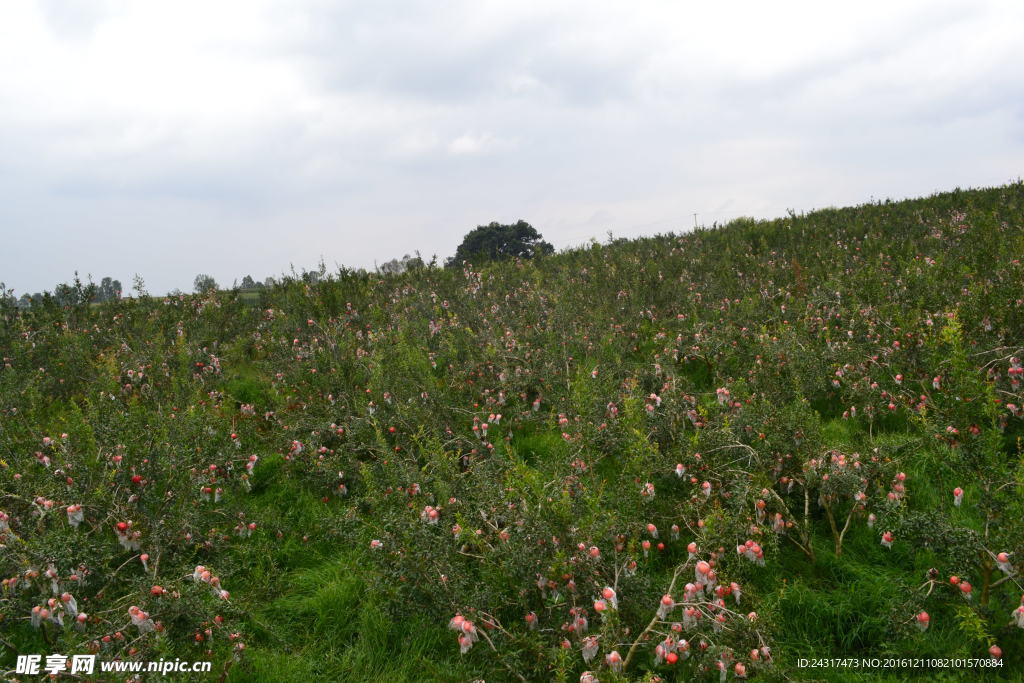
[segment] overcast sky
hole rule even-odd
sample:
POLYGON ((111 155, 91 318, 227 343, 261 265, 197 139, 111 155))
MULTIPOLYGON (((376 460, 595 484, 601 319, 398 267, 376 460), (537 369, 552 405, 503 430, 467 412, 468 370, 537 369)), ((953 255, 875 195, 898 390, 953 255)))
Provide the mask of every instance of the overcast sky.
POLYGON ((580 244, 592 237, 648 235, 687 227, 747 215, 770 218, 787 212, 1006 183, 1023 175, 1024 155, 1024 2, 973 0, 814 2, 405 1, 235 0, 5 0, 0 6, 0 279, 19 293, 48 289, 78 273, 120 278, 127 289, 138 272, 152 293, 191 289, 196 273, 210 273, 222 284, 325 263, 367 267, 416 250, 446 258, 475 225, 526 219, 557 247, 580 244))

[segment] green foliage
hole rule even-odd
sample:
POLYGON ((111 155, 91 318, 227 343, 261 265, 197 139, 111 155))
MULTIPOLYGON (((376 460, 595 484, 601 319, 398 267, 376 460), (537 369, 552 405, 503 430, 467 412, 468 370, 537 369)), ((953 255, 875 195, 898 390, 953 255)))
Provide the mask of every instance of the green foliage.
MULTIPOLYGON (((15 652, 95 652, 106 659, 211 659, 228 680, 577 680, 588 669, 604 680, 717 680, 719 660, 755 679, 894 680, 909 673, 800 669, 800 657, 985 657, 992 644, 1003 648, 1007 680, 1020 669, 1024 637, 1011 616, 1021 601, 1024 546, 1021 252, 1024 247, 1024 186, 1018 185, 844 209, 582 248, 527 261, 525 257, 552 250, 523 222, 517 232, 527 245, 504 245, 510 226, 481 226, 482 245, 465 247, 474 267, 442 269, 410 262, 390 273, 307 271, 260 288, 152 298, 112 299, 100 304, 80 281, 27 307, 0 301, 0 578, 0 667, 13 668, 15 652), (673 665, 656 661, 656 646, 668 637, 688 639, 690 656, 673 665), (449 623, 456 614, 475 622, 479 637, 463 652, 449 623), (697 589, 696 562, 714 562, 716 588, 697 589), (58 596, 67 591, 88 615, 79 629, 58 596), (133 604, 162 630, 142 633, 127 614, 133 604), (31 614, 51 599, 61 620, 32 624, 31 614), (614 585, 618 604, 599 613, 594 601, 614 585), (585 663, 580 652, 587 636, 599 637, 596 659, 585 663), (604 662, 613 649, 624 659, 620 676, 604 662), (674 602, 663 620, 654 617, 666 592, 674 602), (926 632, 914 627, 921 610, 932 616, 926 632)), ((920 676, 954 680, 952 671, 929 670, 920 676)))
POLYGON ((198 274, 194 281, 194 288, 195 292, 201 294, 206 293, 211 290, 217 290, 219 287, 215 280, 212 276, 205 274, 198 274))
POLYGON ((490 261, 517 258, 531 258, 538 255, 553 253, 552 245, 544 241, 535 228, 522 219, 513 224, 505 225, 493 222, 485 226, 479 226, 467 234, 457 249, 455 256, 451 260, 451 265, 458 266, 465 262, 490 261))

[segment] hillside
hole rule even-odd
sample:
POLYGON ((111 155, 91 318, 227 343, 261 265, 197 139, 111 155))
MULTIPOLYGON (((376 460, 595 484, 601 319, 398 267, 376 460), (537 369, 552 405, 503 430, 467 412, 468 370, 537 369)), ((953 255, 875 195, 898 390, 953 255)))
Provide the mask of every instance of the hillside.
POLYGON ((1019 676, 1024 664, 1024 450, 1024 184, 846 208, 591 246, 526 261, 417 269, 389 276, 350 272, 290 279, 260 293, 225 292, 0 312, 0 594, 0 670, 14 670, 16 654, 95 653, 101 658, 213 660, 212 680, 580 680, 585 670, 602 680, 719 680, 719 672, 761 680, 1019 676), (800 668, 801 658, 973 658, 973 664, 941 669, 918 665, 800 668))

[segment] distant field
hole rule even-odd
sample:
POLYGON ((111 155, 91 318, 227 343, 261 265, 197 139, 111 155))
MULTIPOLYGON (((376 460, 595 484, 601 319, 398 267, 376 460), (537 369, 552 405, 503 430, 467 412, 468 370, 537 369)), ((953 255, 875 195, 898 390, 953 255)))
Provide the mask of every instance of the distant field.
POLYGON ((259 290, 239 290, 239 299, 242 303, 253 306, 259 306, 262 298, 262 292, 259 290))

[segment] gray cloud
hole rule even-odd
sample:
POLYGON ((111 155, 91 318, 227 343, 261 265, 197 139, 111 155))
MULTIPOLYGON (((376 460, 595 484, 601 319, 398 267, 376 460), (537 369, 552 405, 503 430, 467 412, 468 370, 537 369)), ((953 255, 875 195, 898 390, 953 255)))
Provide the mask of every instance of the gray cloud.
POLYGON ((1003 183, 1019 176, 1024 149, 1024 84, 1016 74, 1023 57, 1024 6, 1010 1, 865 2, 843 7, 821 2, 621 5, 601 2, 331 2, 327 0, 155 4, 44 0, 0 5, 0 273, 0 279, 22 292, 50 288, 77 271, 127 280, 140 271, 154 292, 187 287, 200 270, 228 283, 247 273, 263 276, 316 261, 366 267, 415 250, 449 256, 465 232, 477 224, 526 218, 559 247, 614 233, 632 235, 687 228, 697 212, 703 222, 918 194, 959 186, 1003 183))

